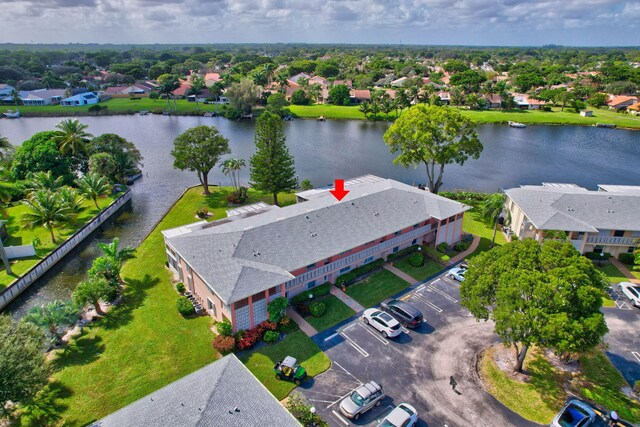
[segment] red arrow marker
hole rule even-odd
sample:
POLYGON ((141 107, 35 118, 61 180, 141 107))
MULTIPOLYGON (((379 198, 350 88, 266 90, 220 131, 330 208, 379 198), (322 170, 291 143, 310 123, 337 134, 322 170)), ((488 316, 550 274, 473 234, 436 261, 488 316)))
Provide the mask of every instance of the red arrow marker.
POLYGON ((339 201, 343 199, 350 191, 344 189, 344 180, 340 179, 336 179, 335 182, 335 188, 334 190, 330 190, 330 193, 339 201))

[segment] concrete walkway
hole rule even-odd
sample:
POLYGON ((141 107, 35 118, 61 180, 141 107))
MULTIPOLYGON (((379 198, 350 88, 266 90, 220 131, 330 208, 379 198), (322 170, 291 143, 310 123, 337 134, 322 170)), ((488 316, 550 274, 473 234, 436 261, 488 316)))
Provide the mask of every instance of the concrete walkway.
POLYGON ((411 276, 402 271, 395 267, 387 263, 382 267, 384 268, 407 282, 411 285, 415 285, 419 282, 411 276))
POLYGON ((611 258, 610 257, 609 262, 620 270, 623 274, 625 276, 630 279, 632 283, 640 284, 640 280, 634 275, 629 271, 627 267, 616 259, 615 258, 611 258))
POLYGON ((331 294, 335 296, 347 305, 357 313, 363 312, 365 308, 358 303, 358 302, 354 300, 336 286, 331 286, 331 294))
POLYGON ((303 318, 291 307, 287 307, 286 314, 297 323, 302 331, 310 337, 314 336, 318 333, 316 329, 312 326, 303 318))
POLYGON ((449 260, 449 265, 452 265, 464 260, 465 258, 476 250, 480 242, 481 238, 477 236, 474 236, 474 238, 471 244, 467 250, 455 256, 449 260))

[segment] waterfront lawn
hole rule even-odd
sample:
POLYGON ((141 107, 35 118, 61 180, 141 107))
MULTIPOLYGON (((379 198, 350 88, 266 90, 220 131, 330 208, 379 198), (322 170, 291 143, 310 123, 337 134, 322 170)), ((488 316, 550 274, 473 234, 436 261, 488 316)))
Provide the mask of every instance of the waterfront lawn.
POLYGON ((393 265, 400 270, 409 275, 418 281, 421 282, 434 275, 441 271, 443 267, 428 257, 425 257, 425 261, 422 267, 415 267, 409 263, 409 256, 403 259, 398 261, 395 261, 393 265))
POLYGON ((11 260, 12 274, 8 275, 3 265, 0 271, 0 289, 4 288, 13 282, 61 244, 71 235, 88 222, 117 198, 119 194, 98 199, 99 210, 91 200, 85 200, 83 204, 85 210, 79 214, 75 220, 59 228, 54 228, 57 243, 52 242, 49 230, 42 227, 29 228, 22 225, 21 216, 30 210, 24 204, 18 203, 0 210, 1 218, 6 221, 6 228, 9 236, 4 240, 4 246, 12 246, 27 245, 36 241, 36 256, 11 260))
POLYGON ((408 287, 409 283, 387 270, 383 269, 358 282, 347 287, 346 293, 365 308, 374 306, 386 299, 400 292, 408 287))
POLYGON ((284 399, 296 386, 293 382, 276 380, 273 369, 278 360, 282 360, 287 356, 293 356, 305 369, 309 377, 313 377, 325 371, 330 367, 331 361, 309 337, 300 330, 287 335, 282 341, 240 355, 240 359, 259 381, 279 400, 284 399))
MULTIPOLYGON (((177 294, 173 287, 172 276, 165 266, 166 258, 161 230, 196 222, 195 213, 199 207, 209 206, 215 220, 225 215, 226 199, 220 196, 231 193, 233 189, 210 187, 213 195, 204 197, 200 186, 188 190, 137 249, 135 258, 123 267, 123 276, 127 284, 123 302, 112 309, 105 318, 85 327, 82 335, 72 341, 64 350, 58 351, 52 363, 56 371, 53 376, 52 389, 58 396, 53 405, 64 425, 83 425, 108 414, 216 360, 217 356, 211 345, 214 336, 210 329, 213 320, 207 316, 186 319, 179 315, 176 309, 177 294)), ((264 196, 250 190, 250 202, 269 200, 269 196, 264 196)), ((295 196, 285 195, 282 200, 293 200, 295 196)))
POLYGON ((326 306, 326 311, 324 315, 320 317, 315 317, 311 315, 305 317, 305 320, 319 332, 329 328, 347 319, 355 314, 356 312, 334 295, 329 295, 320 299, 326 306))
MULTIPOLYGON (((468 258, 472 258, 480 253, 490 249, 492 236, 493 236, 493 224, 484 220, 480 214, 477 207, 474 208, 464 213, 463 231, 474 235, 480 237, 480 241, 478 247, 468 258)), ((497 246, 507 243, 507 241, 502 232, 498 229, 495 242, 497 246)))

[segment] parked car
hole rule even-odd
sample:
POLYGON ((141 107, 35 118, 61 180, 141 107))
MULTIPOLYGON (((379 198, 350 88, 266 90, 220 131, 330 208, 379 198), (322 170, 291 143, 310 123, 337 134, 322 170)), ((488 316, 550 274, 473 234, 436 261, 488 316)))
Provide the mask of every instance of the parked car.
POLYGON ((379 310, 371 308, 364 311, 363 318, 364 323, 370 325, 380 332, 386 338, 395 337, 402 333, 402 329, 400 324, 398 321, 388 314, 379 310))
POLYGON ((340 403, 340 410, 342 414, 349 418, 356 420, 364 413, 375 406, 379 406, 385 395, 382 387, 372 380, 356 389, 340 403))
POLYGON ((572 399, 567 403, 551 422, 550 427, 587 427, 593 425, 596 419, 596 414, 590 406, 576 399, 572 399))
POLYGON ((417 422, 418 417, 416 409, 407 403, 401 403, 396 407, 379 423, 378 427, 413 427, 417 422))
POLYGON ((423 320, 423 316, 422 312, 408 303, 401 300, 393 299, 382 301, 381 305, 381 309, 396 319, 405 327, 414 328, 418 327, 423 320))
POLYGON ((464 274, 465 274, 467 270, 462 268, 453 268, 448 271, 446 275, 450 278, 456 280, 460 282, 464 281, 464 274))
POLYGON ((637 307, 640 307, 640 285, 635 284, 628 282, 622 282, 619 284, 621 292, 632 302, 632 304, 637 307))

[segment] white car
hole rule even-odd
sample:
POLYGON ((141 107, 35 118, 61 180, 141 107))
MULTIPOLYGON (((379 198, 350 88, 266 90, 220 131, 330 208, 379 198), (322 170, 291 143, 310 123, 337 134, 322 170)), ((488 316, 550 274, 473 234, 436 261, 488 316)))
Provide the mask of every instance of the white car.
POLYGON ((456 280, 460 282, 464 281, 464 274, 465 274, 467 270, 462 268, 452 268, 447 272, 446 276, 452 279, 456 280))
POLYGON ((363 318, 364 323, 370 325, 380 332, 381 332, 384 337, 396 337, 402 333, 402 328, 399 322, 387 313, 372 308, 364 311, 363 318))
POLYGON ((640 308, 640 285, 635 284, 628 282, 621 282, 619 285, 621 291, 626 297, 630 299, 633 305, 640 308))
POLYGON ((418 417, 416 409, 407 403, 401 403, 395 408, 379 423, 378 427, 412 427, 417 423, 418 417))

